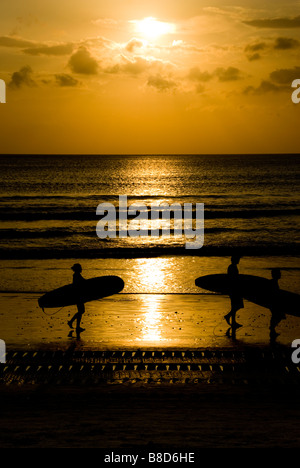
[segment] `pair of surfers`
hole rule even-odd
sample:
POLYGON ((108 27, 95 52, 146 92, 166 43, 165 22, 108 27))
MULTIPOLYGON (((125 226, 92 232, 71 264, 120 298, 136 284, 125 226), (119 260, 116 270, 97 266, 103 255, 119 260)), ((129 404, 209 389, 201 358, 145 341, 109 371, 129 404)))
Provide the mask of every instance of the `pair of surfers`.
MULTIPOLYGON (((236 321, 236 315, 237 311, 244 307, 243 298, 239 290, 238 279, 239 273, 237 265, 238 265, 241 257, 237 255, 231 256, 231 263, 228 268, 227 272, 229 279, 230 286, 229 295, 231 302, 231 311, 224 316, 227 323, 234 329, 243 326, 236 321)), ((278 294, 280 288, 278 282, 281 277, 280 269, 275 268, 271 270, 272 279, 271 280, 271 288, 273 295, 273 304, 270 310, 271 312, 270 331, 271 335, 277 335, 275 329, 281 320, 285 318, 285 314, 277 307, 276 295, 278 294)))

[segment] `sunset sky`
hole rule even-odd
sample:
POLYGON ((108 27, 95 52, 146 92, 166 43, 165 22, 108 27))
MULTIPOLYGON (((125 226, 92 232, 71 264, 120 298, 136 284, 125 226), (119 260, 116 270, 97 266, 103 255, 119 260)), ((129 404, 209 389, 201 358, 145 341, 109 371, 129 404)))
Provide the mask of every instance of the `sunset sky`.
POLYGON ((299 134, 300 116, 300 104, 294 104, 291 99, 293 79, 300 78, 300 1, 258 0, 230 1, 212 0, 84 0, 1 0, 0 35, 0 77, 7 83, 7 103, 0 105, 1 153, 94 153, 98 154, 177 153, 245 153, 300 152, 299 134))

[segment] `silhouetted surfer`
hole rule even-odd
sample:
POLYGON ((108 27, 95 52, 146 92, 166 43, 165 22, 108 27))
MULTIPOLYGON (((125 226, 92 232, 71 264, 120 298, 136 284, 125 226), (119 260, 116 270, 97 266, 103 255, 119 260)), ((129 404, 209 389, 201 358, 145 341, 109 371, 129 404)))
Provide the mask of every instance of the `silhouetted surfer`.
POLYGON ((237 266, 240 260, 239 256, 234 255, 231 259, 231 263, 228 268, 227 272, 229 279, 230 286, 229 287, 229 296, 231 300, 231 309, 229 313, 224 316, 224 317, 228 324, 235 328, 241 327, 242 325, 236 322, 236 312, 240 309, 244 307, 243 299, 239 291, 239 286, 238 282, 239 272, 237 266), (230 318, 233 319, 230 324, 230 318))
POLYGON ((276 336, 278 335, 275 330, 276 326, 278 325, 281 320, 286 318, 285 313, 281 310, 279 301, 277 297, 280 289, 278 282, 281 277, 281 273, 279 268, 275 268, 271 270, 272 279, 270 281, 271 285, 272 299, 272 305, 270 308, 271 313, 270 328, 270 332, 271 336, 276 336))
POLYGON ((74 272, 73 277, 73 284, 76 288, 76 293, 78 293, 77 312, 68 323, 69 327, 73 329, 73 324, 74 320, 77 320, 76 331, 79 332, 84 331, 84 329, 80 327, 82 316, 85 311, 85 307, 83 302, 80 297, 80 291, 82 283, 86 280, 81 276, 82 269, 81 265, 78 263, 73 265, 71 268, 74 272))

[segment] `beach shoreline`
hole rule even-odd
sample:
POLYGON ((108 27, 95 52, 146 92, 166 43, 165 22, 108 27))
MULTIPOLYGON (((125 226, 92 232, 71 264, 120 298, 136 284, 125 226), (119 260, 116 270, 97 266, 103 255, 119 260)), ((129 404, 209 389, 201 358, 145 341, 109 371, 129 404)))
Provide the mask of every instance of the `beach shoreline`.
MULTIPOLYGON (((269 310, 246 301, 244 309, 238 312, 238 320, 243 326, 232 335, 224 317, 230 305, 229 298, 222 295, 202 294, 119 294, 86 304, 86 310, 82 319, 83 332, 78 335, 75 329, 70 329, 67 322, 76 310, 75 305, 61 309, 47 309, 43 312, 37 305, 38 293, 1 293, 0 298, 1 319, 2 325, 0 338, 5 341, 7 350, 19 350, 30 351, 36 349, 66 350, 71 347, 75 347, 79 350, 134 349, 145 348, 162 349, 239 348, 250 346, 269 346, 271 340, 269 327, 271 315, 269 310)), ((279 324, 276 329, 279 335, 276 339, 277 344, 287 346, 300 337, 300 326, 298 317, 288 315, 279 324)))

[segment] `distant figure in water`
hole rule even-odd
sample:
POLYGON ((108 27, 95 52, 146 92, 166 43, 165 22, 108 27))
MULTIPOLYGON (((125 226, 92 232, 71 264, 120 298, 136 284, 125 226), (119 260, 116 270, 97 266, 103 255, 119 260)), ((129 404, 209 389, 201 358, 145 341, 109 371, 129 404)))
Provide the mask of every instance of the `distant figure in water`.
POLYGON ((239 271, 237 266, 240 260, 240 256, 234 255, 231 259, 231 263, 228 268, 227 273, 230 280, 230 288, 229 295, 231 302, 231 309, 229 313, 224 316, 225 319, 229 325, 233 328, 237 328, 243 326, 236 322, 236 313, 239 309, 244 308, 243 298, 240 294, 239 290, 238 281, 239 271))
POLYGON ((279 307, 277 298, 280 288, 278 282, 281 277, 281 272, 279 268, 275 268, 271 270, 272 279, 270 280, 271 284, 272 298, 272 305, 270 308, 271 313, 270 328, 270 332, 271 336, 278 336, 275 330, 276 326, 278 325, 280 321, 286 318, 285 314, 279 307))
POLYGON ((81 265, 78 263, 73 265, 71 268, 74 272, 73 277, 73 284, 76 288, 76 293, 78 293, 77 311, 72 318, 68 323, 69 327, 73 329, 73 323, 75 319, 77 322, 76 327, 76 331, 79 332, 84 331, 84 329, 80 327, 82 316, 85 311, 85 307, 83 302, 80 297, 80 288, 82 284, 85 280, 81 275, 82 269, 81 265))

